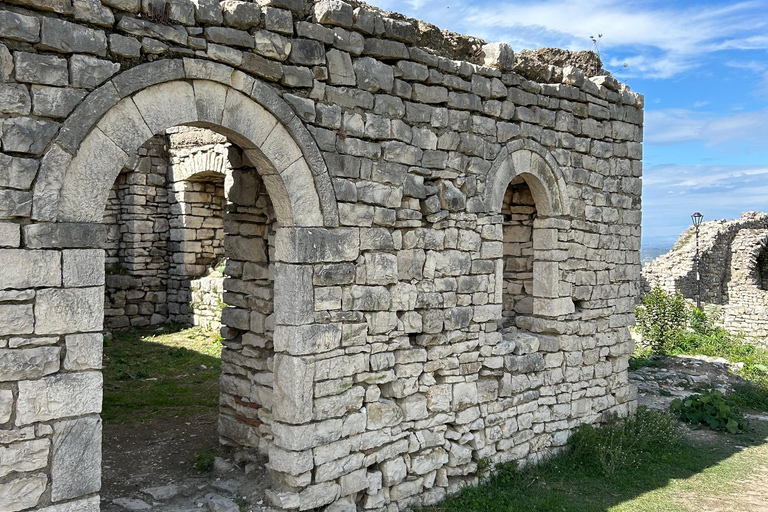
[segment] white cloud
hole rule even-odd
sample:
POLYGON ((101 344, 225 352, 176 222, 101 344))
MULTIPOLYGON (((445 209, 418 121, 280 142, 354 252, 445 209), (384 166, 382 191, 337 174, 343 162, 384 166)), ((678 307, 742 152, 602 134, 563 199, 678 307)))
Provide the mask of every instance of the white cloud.
POLYGON ((703 112, 686 109, 665 109, 647 111, 645 119, 645 142, 649 144, 667 145, 698 141, 717 148, 730 149, 737 147, 750 151, 768 149, 768 137, 764 134, 768 133, 768 109, 738 113, 726 116, 717 116, 703 112))
POLYGON ((599 42, 599 47, 612 69, 618 69, 626 62, 630 63, 626 76, 642 76, 648 78, 668 78, 699 66, 701 56, 712 51, 731 49, 768 49, 768 38, 765 34, 768 23, 768 1, 762 0, 715 4, 696 4, 680 7, 667 2, 631 0, 449 0, 383 0, 377 3, 387 9, 398 10, 434 23, 441 27, 493 40, 508 41, 515 49, 551 46, 580 50, 593 48, 590 36, 604 35, 599 42))

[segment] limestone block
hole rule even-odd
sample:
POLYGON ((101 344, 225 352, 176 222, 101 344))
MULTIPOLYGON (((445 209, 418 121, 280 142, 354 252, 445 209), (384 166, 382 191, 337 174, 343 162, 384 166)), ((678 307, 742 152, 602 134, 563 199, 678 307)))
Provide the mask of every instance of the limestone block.
POLYGON ((266 262, 265 241, 261 238, 248 238, 240 236, 226 236, 223 243, 226 255, 233 260, 257 262, 266 262))
MULTIPOLYGON (((10 420, 13 410, 13 393, 10 389, 0 390, 0 424, 8 422, 10 420)), ((11 442, 11 440, 4 440, 0 435, 0 442, 3 443, 11 442)))
POLYGON ((292 475, 299 475, 313 469, 314 465, 313 461, 312 450, 298 451, 290 451, 284 450, 273 444, 269 448, 269 460, 268 467, 273 470, 292 475))
POLYGON ((320 398, 314 400, 314 409, 313 416, 315 420, 323 420, 342 416, 348 413, 359 411, 362 406, 365 393, 364 387, 359 386, 355 386, 338 395, 320 398))
POLYGON ((379 401, 370 403, 366 405, 367 415, 367 430, 379 430, 386 427, 391 427, 400 424, 403 420, 404 415, 402 409, 395 403, 389 400, 381 399, 379 401))
POLYGON ((62 88, 32 85, 32 96, 34 107, 34 113, 37 115, 59 118, 63 118, 70 114, 81 100, 86 96, 85 91, 62 88))
POLYGON ((303 227, 295 227, 293 228, 282 228, 277 231, 275 246, 276 257, 278 261, 297 263, 310 263, 354 261, 359 254, 359 234, 356 228, 338 228, 334 229, 303 227))
POLYGON ((330 49, 327 54, 328 68, 329 76, 328 83, 335 85, 356 85, 356 79, 355 71, 349 53, 334 49, 330 49))
POLYGON ((316 21, 321 24, 331 25, 335 25, 348 28, 353 26, 353 10, 352 6, 340 0, 322 0, 313 6, 316 21))
POLYGON ((59 371, 61 347, 36 347, 38 348, 14 349, 0 349, 0 381, 11 381, 27 379, 34 379, 59 371))
POLYGON ((355 61, 353 66, 357 82, 357 87, 366 91, 372 92, 376 92, 381 90, 385 92, 392 92, 394 81, 393 69, 389 66, 375 59, 368 57, 363 57, 355 61))
POLYGON ((197 109, 191 84, 177 81, 158 85, 144 90, 136 94, 132 99, 152 133, 158 133, 167 128, 191 122, 197 121, 197 109))
POLYGON ((272 413, 275 420, 293 424, 306 423, 312 419, 313 409, 313 387, 315 368, 315 364, 312 358, 303 358, 277 353, 274 359, 274 404, 272 413))
POLYGON ((38 18, 3 10, 0 14, 0 37, 5 38, 34 43, 39 41, 40 26, 40 22, 38 18))
POLYGON ((3 498, 4 512, 15 512, 36 506, 46 488, 47 478, 44 474, 37 474, 39 475, 29 476, 8 481, 8 482, 0 484, 0 494, 3 498))
POLYGON ((70 60, 70 82, 73 87, 80 87, 89 89, 93 89, 97 87, 120 70, 120 64, 86 55, 73 55, 70 60))
POLYGON ((326 352, 338 348, 341 344, 341 324, 313 324, 309 325, 286 326, 280 325, 275 326, 274 341, 275 351, 286 352, 293 355, 302 355, 326 352))
POLYGON ((115 19, 111 10, 103 6, 99 0, 73 0, 73 3, 75 19, 92 23, 109 28, 114 24, 115 19))
POLYGON ((332 482, 326 482, 315 485, 309 486, 299 494, 299 510, 303 511, 316 509, 333 502, 338 498, 340 491, 340 486, 332 482))
POLYGON ((294 325, 306 324, 314 321, 313 271, 311 266, 291 265, 277 262, 275 269, 274 291, 275 295, 275 322, 279 324, 294 325))
POLYGON ((247 30, 254 27, 258 27, 261 21, 261 8, 257 3, 245 2, 237 0, 227 0, 221 3, 221 8, 223 12, 223 19, 226 24, 240 29, 247 30))
POLYGON ((70 287, 104 286, 105 276, 104 251, 99 249, 72 249, 62 251, 63 257, 63 286, 70 287))
MULTIPOLYGON (((27 158, 12 157, 4 154, 0 154, 0 187, 5 187, 23 190, 29 189, 37 173, 38 167, 38 160, 27 158)), ((7 227, 11 224, 5 224, 7 227)))
POLYGON ((137 39, 116 34, 109 34, 109 47, 112 54, 118 57, 132 58, 139 57, 141 53, 141 44, 137 39))
POLYGON ((9 81, 13 74, 14 68, 13 58, 8 48, 4 44, 0 43, 0 81, 9 81))
POLYGON ((36 119, 28 117, 17 117, 4 120, 2 128, 3 140, 3 147, 4 151, 21 153, 36 154, 41 154, 45 149, 48 144, 56 134, 59 128, 58 123, 42 119, 36 119))
POLYGON ((55 18, 45 17, 42 22, 41 39, 41 48, 67 53, 89 53, 102 56, 106 55, 107 45, 106 37, 104 31, 92 29, 82 25, 69 22, 55 18))
MULTIPOLYGON (((261 147, 277 123, 276 119, 262 107, 243 94, 230 90, 227 95, 222 118, 222 126, 232 130, 244 137, 248 142, 248 146, 254 146, 261 147)), ((270 163, 264 171, 270 169, 271 174, 275 172, 270 163)))
POLYGON ((398 279, 398 275, 397 256, 392 254, 375 252, 377 253, 367 253, 365 257, 366 283, 370 285, 384 285, 397 283, 398 279))
POLYGON ((34 323, 33 306, 30 304, 23 304, 19 305, 11 304, 2 304, 0 307, 0 332, 6 335, 17 334, 31 334, 34 329, 34 323))
POLYGON ((29 472, 42 469, 47 466, 50 447, 50 440, 46 439, 36 439, 38 440, 24 441, 15 443, 5 446, 0 446, 0 460, 4 461, 0 468, 0 477, 3 477, 12 472, 29 472))
POLYGON ((0 113, 7 114, 16 114, 25 115, 30 113, 31 107, 30 93, 25 86, 21 84, 4 83, 0 83, 0 113))
POLYGON ((575 312, 575 307, 573 301, 570 297, 558 298, 553 299, 547 298, 534 297, 534 314, 551 317, 556 317, 571 314, 575 312))
POLYGON ((79 500, 62 503, 39 509, 39 512, 99 512, 99 496, 79 500))
POLYGON ((259 30, 254 33, 255 52, 265 57, 278 60, 282 62, 286 60, 291 51, 292 41, 280 35, 266 30, 259 30))
POLYGON ((100 412, 102 400, 102 376, 100 372, 81 372, 54 375, 37 380, 19 382, 19 396, 17 406, 16 424, 20 426, 38 422, 70 416, 76 416, 100 412))
POLYGON ((195 19, 198 23, 217 24, 221 24, 223 20, 222 10, 217 0, 191 0, 195 11, 195 19))
POLYGON ((398 457, 381 463, 379 467, 381 471, 384 486, 389 487, 396 485, 404 480, 408 473, 408 469, 402 457, 398 457))
POLYGON ((67 370, 79 370, 100 369, 102 365, 103 337, 101 333, 89 333, 87 334, 74 334, 65 336, 66 351, 63 366, 67 370))
POLYGON ((101 448, 102 434, 101 419, 97 416, 74 419, 57 422, 53 424, 53 444, 51 464, 51 500, 56 501, 73 498, 100 491, 101 483, 101 448))
POLYGON ((85 288, 44 289, 37 292, 35 311, 35 334, 64 334, 74 332, 84 332, 101 331, 104 312, 104 292, 102 287, 85 288))

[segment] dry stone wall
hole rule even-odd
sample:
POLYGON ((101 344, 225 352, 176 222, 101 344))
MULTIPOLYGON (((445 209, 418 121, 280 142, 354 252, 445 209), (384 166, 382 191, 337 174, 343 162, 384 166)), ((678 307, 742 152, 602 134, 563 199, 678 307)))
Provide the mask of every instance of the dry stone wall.
MULTIPOLYGON (((151 2, 56 0, 16 0, 0 7, 0 113, 3 119, 0 181, 0 423, 0 499, 8 510, 97 510, 100 477, 101 343, 105 290, 104 214, 115 217, 117 193, 150 184, 122 183, 119 176, 147 140, 179 125, 205 126, 226 137, 232 179, 223 220, 225 268, 220 436, 246 459, 266 451, 272 478, 269 495, 272 505, 286 510, 395 511, 434 503, 476 479, 478 460, 534 462, 562 445, 576 425, 632 412, 635 403, 627 376, 633 304, 638 293, 643 97, 593 68, 597 60, 588 53, 533 52, 517 61, 510 46, 439 31, 436 27, 366 6, 338 1, 266 0, 262 3, 172 0, 167 10, 151 2), (504 202, 510 182, 516 190, 524 182, 531 194, 526 204, 504 202), (513 208, 527 208, 517 233, 511 227, 513 208), (513 296, 514 315, 505 313, 505 289, 513 296), (520 264, 504 264, 516 249, 520 264)), ((168 231, 179 230, 184 211, 167 196, 168 231)), ((126 240, 144 241, 138 204, 126 240)), ((187 237, 169 239, 164 259, 187 237)))
MULTIPOLYGON (((700 271, 702 303, 718 304, 718 323, 730 331, 744 334, 749 341, 763 345, 768 334, 768 292, 765 285, 768 272, 766 265, 766 245, 768 241, 768 214, 760 212, 745 212, 739 219, 703 222, 700 228, 700 271)), ((643 284, 642 289, 646 292, 656 285, 671 293, 678 291, 691 300, 695 300, 697 287, 694 261, 695 251, 695 230, 691 228, 680 236, 673 249, 644 267, 642 273, 643 284)))

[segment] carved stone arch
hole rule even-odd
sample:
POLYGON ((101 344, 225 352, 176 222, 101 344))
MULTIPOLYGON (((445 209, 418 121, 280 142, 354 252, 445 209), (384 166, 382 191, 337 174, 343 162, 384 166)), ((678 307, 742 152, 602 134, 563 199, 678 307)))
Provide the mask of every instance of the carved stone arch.
MULTIPOLYGON (((117 76, 93 92, 70 117, 43 159, 39 179, 35 186, 33 204, 33 217, 38 220, 85 223, 100 223, 110 188, 120 170, 142 144, 152 136, 174 126, 187 125, 209 128, 226 136, 241 148, 258 169, 268 191, 280 226, 338 227, 338 210, 328 171, 313 138, 287 103, 265 84, 224 65, 185 59, 182 66, 181 61, 167 60, 139 66, 117 76), (141 69, 158 65, 181 68, 183 76, 133 89, 125 87, 141 69), (231 82, 239 75, 237 88, 231 82), (104 102, 113 104, 104 109, 104 102)), ((154 70, 143 69, 141 77, 154 70)))
POLYGON ((567 216, 571 210, 565 181, 554 157, 540 145, 533 141, 515 141, 502 150, 495 160, 487 176, 485 187, 484 205, 487 212, 496 213, 501 211, 505 193, 511 181, 520 176, 530 188, 540 214, 547 217, 567 216))

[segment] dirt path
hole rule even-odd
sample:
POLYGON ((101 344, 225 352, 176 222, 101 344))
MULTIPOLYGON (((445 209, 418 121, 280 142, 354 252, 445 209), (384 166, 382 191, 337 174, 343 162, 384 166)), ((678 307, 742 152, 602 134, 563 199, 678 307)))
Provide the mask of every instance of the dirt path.
POLYGON ((103 439, 103 475, 101 511, 106 512, 124 512, 128 510, 161 511, 198 511, 207 506, 208 497, 222 497, 241 505, 241 511, 259 512, 267 509, 263 507, 266 470, 263 466, 246 475, 243 469, 224 458, 217 459, 216 470, 209 472, 201 472, 194 468, 197 453, 213 454, 219 451, 216 429, 216 411, 193 417, 151 420, 139 425, 122 426, 105 423, 103 439), (144 491, 154 489, 151 493, 144 491))

